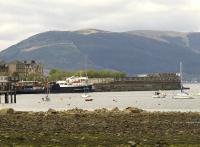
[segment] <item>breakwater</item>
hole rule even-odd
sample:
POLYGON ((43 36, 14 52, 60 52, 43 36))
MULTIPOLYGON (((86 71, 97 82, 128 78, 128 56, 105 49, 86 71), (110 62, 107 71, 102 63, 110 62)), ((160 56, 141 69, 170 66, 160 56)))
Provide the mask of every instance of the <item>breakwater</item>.
POLYGON ((162 90, 177 90, 181 88, 180 78, 176 74, 170 73, 172 74, 166 73, 168 74, 152 74, 142 77, 135 77, 119 78, 111 79, 96 80, 94 81, 93 87, 94 87, 94 91, 100 92, 111 91, 143 91, 162 90), (98 81, 99 82, 95 82, 96 81, 98 81))

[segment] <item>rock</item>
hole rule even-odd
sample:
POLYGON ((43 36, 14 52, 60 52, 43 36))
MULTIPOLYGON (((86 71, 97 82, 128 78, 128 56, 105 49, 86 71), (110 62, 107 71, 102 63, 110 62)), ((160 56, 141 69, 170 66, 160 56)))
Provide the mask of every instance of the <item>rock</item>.
POLYGON ((140 113, 144 111, 141 109, 136 108, 132 107, 127 107, 127 108, 123 110, 123 112, 130 113, 140 113))
POLYGON ((128 145, 129 143, 131 147, 137 147, 137 143, 133 141, 128 141, 128 145))
POLYGON ((16 139, 20 141, 26 140, 26 137, 22 136, 17 136, 16 139))
POLYGON ((94 112, 97 113, 105 113, 109 111, 105 108, 101 108, 103 109, 95 109, 94 112))
POLYGON ((116 107, 112 109, 111 112, 119 112, 120 111, 118 107, 116 107))
POLYGON ((36 139, 37 138, 33 137, 32 140, 35 141, 36 139))
POLYGON ((86 113, 88 111, 86 110, 75 108, 73 109, 67 110, 67 113, 77 113, 81 114, 82 113, 86 113))
POLYGON ((1 109, 0 112, 0 114, 13 114, 15 112, 14 109, 10 108, 4 108, 6 109, 1 109))
POLYGON ((51 108, 46 112, 52 114, 56 114, 57 112, 57 111, 51 108))
POLYGON ((10 136, 6 135, 2 136, 6 139, 10 139, 10 136))
POLYGON ((51 141, 55 143, 59 143, 60 141, 56 139, 51 139, 51 141))
POLYGON ((38 134, 39 136, 43 136, 46 135, 42 132, 39 132, 38 134))
POLYGON ((165 147, 169 146, 169 144, 162 140, 160 140, 156 142, 155 147, 165 147))

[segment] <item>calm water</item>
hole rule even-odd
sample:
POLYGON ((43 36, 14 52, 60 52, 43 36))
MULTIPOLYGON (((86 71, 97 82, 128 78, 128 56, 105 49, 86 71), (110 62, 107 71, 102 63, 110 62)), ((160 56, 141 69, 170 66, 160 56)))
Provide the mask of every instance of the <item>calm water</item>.
MULTIPOLYGON (((4 104, 3 100, 1 105, 0 103, 0 108, 13 108, 20 111, 46 111, 51 108, 58 110, 65 110, 75 108, 79 108, 83 109, 92 110, 102 108, 113 109, 111 108, 118 107, 119 109, 123 109, 127 107, 136 107, 150 111, 193 111, 200 112, 200 96, 196 96, 195 99, 173 99, 172 96, 180 91, 166 91, 168 97, 159 99, 157 98, 152 98, 153 91, 134 91, 130 92, 104 92, 90 93, 91 97, 95 100, 87 102, 81 97, 81 93, 77 93, 55 94, 50 94, 50 102, 43 102, 41 98, 46 95, 42 94, 17 95, 17 104, 4 104)), ((190 90, 187 90, 187 92, 192 93, 200 93, 200 84, 185 84, 186 87, 190 87, 190 90)))

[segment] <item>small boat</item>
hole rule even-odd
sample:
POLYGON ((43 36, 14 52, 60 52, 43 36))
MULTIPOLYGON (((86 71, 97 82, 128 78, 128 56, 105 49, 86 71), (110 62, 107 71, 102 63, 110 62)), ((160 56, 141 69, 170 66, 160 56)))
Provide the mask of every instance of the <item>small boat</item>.
POLYGON ((156 91, 153 95, 152 97, 155 98, 165 98, 166 97, 166 93, 158 91, 156 91))
MULTIPOLYGON (((85 99, 85 101, 93 101, 93 99, 88 97, 91 97, 91 95, 89 95, 90 90, 91 92, 91 87, 90 89, 91 85, 88 84, 88 79, 87 72, 86 72, 85 73, 85 77, 83 79, 85 80, 81 80, 85 82, 84 83, 85 87, 83 88, 84 92, 81 96, 83 96, 81 97, 85 99)), ((86 59, 85 57, 85 61, 86 63, 86 59)), ((86 70, 86 68, 85 66, 85 72, 86 70)), ((84 65, 86 66, 86 64, 84 65)))
POLYGON ((87 89, 88 88, 84 89, 84 93, 80 96, 86 100, 84 101, 92 101, 94 99, 90 98, 92 96, 90 95, 89 94, 87 89))
POLYGON ((176 94, 176 95, 173 96, 174 99, 191 99, 195 98, 193 97, 188 93, 183 90, 184 89, 183 86, 183 82, 182 78, 183 80, 182 75, 182 62, 180 62, 180 73, 181 87, 181 92, 176 94))
POLYGON ((43 99, 42 97, 42 100, 47 102, 50 101, 50 96, 49 98, 50 90, 48 80, 47 80, 45 84, 46 90, 46 95, 43 99))
POLYGON ((93 99, 91 98, 86 98, 85 101, 93 101, 93 99))
POLYGON ((200 92, 198 93, 191 94, 194 96, 198 96, 199 97, 200 96, 200 92))
POLYGON ((47 96, 43 98, 42 97, 42 101, 48 102, 49 100, 50 102, 50 98, 47 96))
POLYGON ((175 99, 193 99, 195 97, 193 97, 187 93, 183 91, 182 92, 177 94, 172 97, 175 99))
POLYGON ((84 101, 92 101, 94 99, 90 98, 92 96, 90 95, 89 94, 87 89, 88 88, 84 89, 84 93, 80 96, 86 100, 84 101))
POLYGON ((86 93, 85 93, 81 95, 82 98, 86 98, 90 97, 90 95, 86 93))

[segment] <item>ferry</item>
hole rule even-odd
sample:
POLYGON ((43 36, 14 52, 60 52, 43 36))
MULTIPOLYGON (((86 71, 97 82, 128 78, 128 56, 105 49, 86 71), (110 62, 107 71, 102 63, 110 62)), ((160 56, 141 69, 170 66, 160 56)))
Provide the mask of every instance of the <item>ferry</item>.
POLYGON ((73 76, 68 78, 65 79, 65 80, 54 82, 56 83, 51 83, 50 86, 50 92, 53 93, 67 93, 84 92, 87 88, 87 91, 91 92, 93 90, 92 88, 92 84, 89 84, 88 81, 88 77, 79 77, 73 76))

